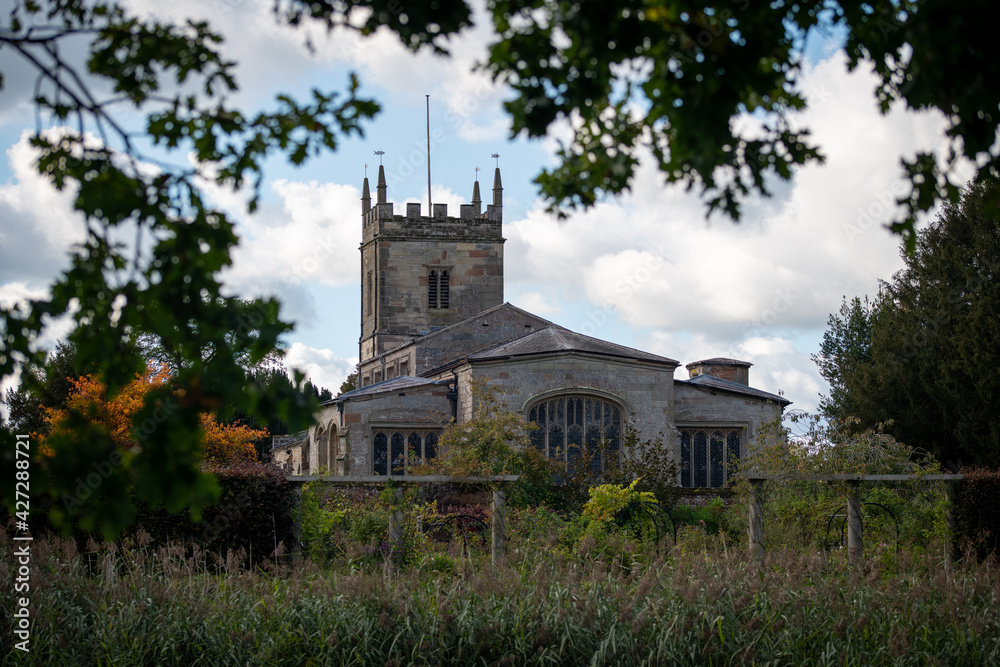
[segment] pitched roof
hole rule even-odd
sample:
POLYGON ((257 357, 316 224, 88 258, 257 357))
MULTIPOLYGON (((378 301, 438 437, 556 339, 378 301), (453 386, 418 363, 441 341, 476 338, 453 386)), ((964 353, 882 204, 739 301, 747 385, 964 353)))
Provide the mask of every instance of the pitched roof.
POLYGON ((790 405, 791 401, 781 396, 734 382, 705 374, 686 380, 675 379, 675 384, 690 384, 713 390, 717 390, 744 395, 767 400, 783 405, 790 405))
MULTIPOLYGON (((389 355, 414 344, 422 344, 436 337, 443 335, 477 320, 501 310, 511 310, 535 319, 544 326, 553 325, 553 323, 541 317, 520 308, 508 302, 505 302, 485 310, 465 319, 418 336, 410 339, 373 357, 375 359, 389 355)), ((370 359, 363 363, 370 363, 370 359)))
POLYGON ((444 384, 444 382, 420 377, 406 376, 399 376, 391 379, 382 381, 344 393, 327 402, 322 405, 328 405, 340 402, 344 400, 364 396, 396 391, 428 385, 444 384))
POLYGON ((467 326, 470 322, 483 318, 500 310, 512 310, 539 321, 543 323, 547 326, 555 326, 553 323, 525 310, 513 305, 508 302, 503 303, 480 312, 468 318, 425 334, 414 339, 410 342, 423 342, 428 339, 442 335, 452 330, 463 326, 467 326))
POLYGON ((525 335, 512 341, 494 346, 469 355, 467 359, 477 361, 536 355, 549 353, 569 351, 643 361, 677 367, 678 361, 573 332, 557 325, 551 325, 542 329, 525 335))

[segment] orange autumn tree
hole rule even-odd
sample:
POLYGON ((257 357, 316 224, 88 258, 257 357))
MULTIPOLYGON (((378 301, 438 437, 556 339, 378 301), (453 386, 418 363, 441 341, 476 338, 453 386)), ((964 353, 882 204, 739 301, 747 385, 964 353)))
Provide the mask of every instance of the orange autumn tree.
MULTIPOLYGON (((97 375, 87 375, 71 382, 73 386, 65 409, 47 409, 45 418, 49 434, 56 433, 67 423, 68 411, 73 410, 88 416, 91 422, 106 430, 120 449, 127 451, 139 446, 133 434, 133 416, 142 407, 148 392, 169 382, 170 374, 166 365, 150 365, 115 396, 108 399, 105 385, 97 375)), ((223 465, 256 459, 255 441, 268 435, 266 431, 253 429, 241 424, 221 425, 210 413, 199 416, 203 432, 202 449, 204 461, 211 464, 223 465)), ((51 450, 45 446, 46 436, 39 438, 42 452, 51 455, 51 450)))

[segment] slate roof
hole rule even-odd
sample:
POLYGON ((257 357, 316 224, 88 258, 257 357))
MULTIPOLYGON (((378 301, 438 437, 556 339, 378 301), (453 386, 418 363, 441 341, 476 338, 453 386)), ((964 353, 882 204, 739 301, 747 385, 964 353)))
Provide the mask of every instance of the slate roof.
MULTIPOLYGON (((508 302, 504 302, 457 322, 414 337, 371 358, 374 359, 387 356, 414 344, 425 344, 429 340, 447 333, 452 330, 468 325, 469 323, 500 310, 512 310, 537 320, 546 325, 554 325, 551 322, 539 316, 524 310, 508 302)), ((371 362, 370 358, 365 363, 371 362)))
POLYGON ((557 325, 551 325, 543 329, 533 332, 509 342, 494 346, 469 355, 468 359, 473 361, 501 359, 558 352, 569 351, 643 361, 677 367, 678 361, 605 341, 570 331, 557 325))
POLYGON ((418 337, 414 338, 411 342, 423 342, 428 339, 444 334, 450 330, 465 326, 469 323, 500 310, 512 310, 545 323, 547 325, 556 326, 552 323, 539 316, 524 310, 508 302, 504 302, 496 306, 487 309, 465 319, 447 326, 440 328, 418 337))
POLYGON ((699 386, 711 390, 717 390, 744 395, 771 401, 785 406, 791 404, 791 401, 781 396, 741 384, 706 374, 703 374, 687 380, 675 379, 675 384, 687 384, 699 386))
POLYGON ((322 405, 328 405, 334 404, 346 399, 356 398, 368 395, 397 391, 428 385, 447 384, 447 381, 433 380, 421 377, 405 376, 400 376, 379 382, 342 394, 322 405))

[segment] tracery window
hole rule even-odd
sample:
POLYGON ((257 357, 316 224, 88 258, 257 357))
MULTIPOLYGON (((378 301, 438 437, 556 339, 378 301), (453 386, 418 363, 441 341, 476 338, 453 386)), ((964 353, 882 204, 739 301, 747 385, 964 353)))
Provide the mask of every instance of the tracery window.
POLYGON ((623 426, 621 407, 608 401, 590 396, 567 395, 545 400, 532 406, 528 412, 528 421, 538 426, 530 432, 530 439, 533 446, 548 457, 563 460, 570 466, 583 458, 585 452, 595 473, 604 469, 606 461, 602 460, 603 455, 616 456, 619 450, 623 426))
POLYGON ((410 475, 413 467, 425 463, 437 457, 439 434, 435 431, 400 430, 396 431, 380 430, 375 433, 373 439, 373 475, 410 475))
POLYGON ((680 482, 682 487, 701 487, 718 488, 726 486, 737 469, 741 454, 742 429, 709 428, 702 430, 686 429, 681 431, 680 482))
POLYGON ((431 270, 428 275, 428 307, 431 309, 446 309, 450 307, 450 274, 448 270, 431 270))

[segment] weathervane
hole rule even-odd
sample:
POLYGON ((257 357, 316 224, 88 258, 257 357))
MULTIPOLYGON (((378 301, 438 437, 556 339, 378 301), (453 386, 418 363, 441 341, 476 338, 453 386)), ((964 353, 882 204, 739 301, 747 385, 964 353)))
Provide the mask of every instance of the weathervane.
POLYGON ((365 178, 367 178, 367 169, 368 165, 366 162, 364 166, 365 172, 365 178))
POLYGON ((386 152, 379 150, 377 150, 373 153, 378 156, 379 156, 380 162, 380 166, 382 163, 382 157, 385 153, 386 152))
POLYGON ((475 175, 475 179, 478 183, 478 172, 481 170, 479 166, 476 166, 475 169, 476 174, 475 175))
POLYGON ((495 153, 491 154, 491 157, 496 159, 497 161, 496 167, 499 168, 499 157, 500 157, 499 153, 495 153))

